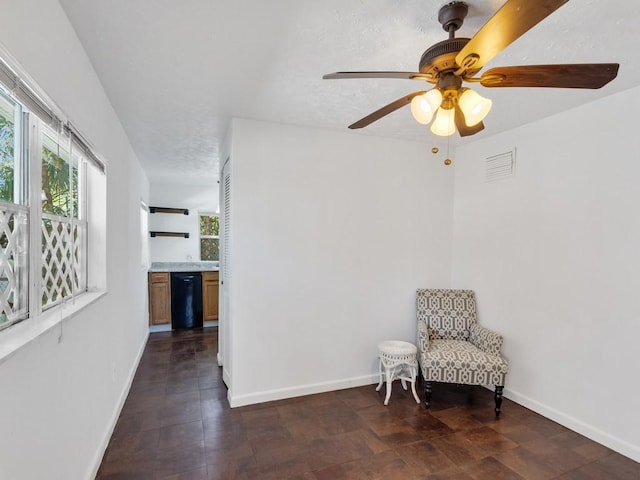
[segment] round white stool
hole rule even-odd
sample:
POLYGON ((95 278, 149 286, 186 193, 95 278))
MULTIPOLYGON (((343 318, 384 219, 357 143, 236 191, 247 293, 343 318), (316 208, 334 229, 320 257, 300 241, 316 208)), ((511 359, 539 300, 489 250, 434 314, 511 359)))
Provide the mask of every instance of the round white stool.
POLYGON ((381 389, 383 382, 383 374, 386 381, 386 396, 383 404, 387 406, 391 395, 392 383, 395 379, 400 379, 404 389, 407 390, 406 381, 410 382, 414 399, 419 405, 420 401, 415 389, 415 383, 417 375, 418 366, 417 355, 417 349, 415 345, 402 341, 392 340, 380 342, 378 346, 379 354, 379 369, 380 379, 376 391, 381 389))

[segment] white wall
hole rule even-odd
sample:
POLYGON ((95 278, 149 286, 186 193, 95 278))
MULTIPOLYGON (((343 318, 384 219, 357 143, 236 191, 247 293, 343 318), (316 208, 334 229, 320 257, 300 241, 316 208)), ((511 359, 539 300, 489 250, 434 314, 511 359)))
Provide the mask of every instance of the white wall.
MULTIPOLYGON (((95 73, 63 11, 56 0, 0 0, 0 42, 33 78, 57 103, 95 146, 98 153, 109 162, 106 192, 107 241, 99 242, 106 251, 106 276, 108 294, 56 328, 42 335, 0 363, 0 478, 15 480, 49 479, 54 480, 89 479, 98 465, 147 333, 145 273, 140 266, 139 204, 141 199, 148 199, 148 183, 95 73)), ((21 328, 25 323, 11 328, 21 328)))
POLYGON ((377 344, 384 339, 416 340, 415 288, 449 286, 450 278, 453 171, 431 154, 429 145, 245 120, 234 120, 232 142, 232 233, 233 237, 230 348, 225 354, 225 368, 231 367, 230 401, 233 406, 377 382, 377 344))
POLYGON ((189 239, 170 237, 157 237, 149 239, 151 262, 175 262, 200 261, 199 224, 198 213, 214 213, 218 206, 218 184, 206 185, 166 184, 155 183, 151 185, 150 200, 152 206, 189 209, 189 215, 171 214, 164 214, 158 213, 150 215, 149 220, 150 230, 180 232, 189 232, 189 239))
POLYGON ((636 88, 500 135, 458 148, 455 159, 455 184, 453 285, 477 290, 480 322, 505 335, 504 351, 511 364, 506 387, 508 397, 640 461, 640 417, 637 404, 640 397, 638 343, 640 336, 640 275, 640 201, 638 186, 640 163, 635 114, 640 108, 640 89, 636 88), (514 179, 484 184, 484 158, 513 148, 517 146, 517 169, 514 179))

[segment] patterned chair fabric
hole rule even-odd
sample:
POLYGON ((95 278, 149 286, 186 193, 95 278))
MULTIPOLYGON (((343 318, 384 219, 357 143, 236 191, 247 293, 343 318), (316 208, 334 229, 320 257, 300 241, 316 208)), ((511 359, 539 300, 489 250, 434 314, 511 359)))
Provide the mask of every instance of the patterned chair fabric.
POLYGON ((475 294, 470 290, 432 289, 419 289, 417 293, 418 347, 418 358, 427 391, 427 407, 429 406, 431 382, 440 382, 476 385, 496 385, 496 414, 499 414, 502 391, 509 365, 500 355, 503 340, 500 335, 477 324, 475 294))
POLYGON ((476 308, 474 291, 468 290, 455 290, 433 289, 431 290, 417 290, 418 320, 424 320, 429 328, 430 338, 436 339, 469 340, 469 329, 471 324, 476 322, 476 308))

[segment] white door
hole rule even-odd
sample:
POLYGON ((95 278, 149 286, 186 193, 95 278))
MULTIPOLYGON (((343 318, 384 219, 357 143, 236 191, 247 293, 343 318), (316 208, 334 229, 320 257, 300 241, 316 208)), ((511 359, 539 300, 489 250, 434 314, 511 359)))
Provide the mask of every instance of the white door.
POLYGON ((221 213, 222 226, 220 241, 220 310, 218 363, 223 366, 223 379, 228 388, 231 389, 230 374, 231 369, 230 362, 230 349, 229 351, 231 328, 230 300, 231 282, 231 223, 232 219, 231 212, 231 163, 229 157, 223 166, 222 173, 222 183, 220 191, 221 201, 222 206, 221 213))

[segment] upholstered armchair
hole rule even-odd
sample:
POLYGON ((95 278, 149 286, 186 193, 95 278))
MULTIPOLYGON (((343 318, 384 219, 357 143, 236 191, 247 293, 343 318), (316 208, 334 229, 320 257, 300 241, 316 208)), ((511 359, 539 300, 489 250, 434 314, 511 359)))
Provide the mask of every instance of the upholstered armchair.
POLYGON ((475 294, 470 290, 434 289, 418 289, 417 294, 418 353, 418 359, 424 382, 426 408, 430 408, 433 382, 438 382, 475 385, 495 385, 495 409, 496 417, 500 414, 505 377, 508 371, 508 364, 501 356, 500 352, 503 341, 501 336, 477 324, 475 294))

